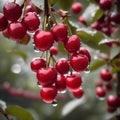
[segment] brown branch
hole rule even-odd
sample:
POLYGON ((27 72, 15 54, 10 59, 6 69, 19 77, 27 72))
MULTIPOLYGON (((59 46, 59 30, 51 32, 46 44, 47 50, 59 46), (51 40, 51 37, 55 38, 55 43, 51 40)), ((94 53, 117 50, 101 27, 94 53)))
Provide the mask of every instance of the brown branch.
POLYGON ((8 120, 13 120, 11 119, 10 119, 3 109, 0 107, 0 113, 8 120))

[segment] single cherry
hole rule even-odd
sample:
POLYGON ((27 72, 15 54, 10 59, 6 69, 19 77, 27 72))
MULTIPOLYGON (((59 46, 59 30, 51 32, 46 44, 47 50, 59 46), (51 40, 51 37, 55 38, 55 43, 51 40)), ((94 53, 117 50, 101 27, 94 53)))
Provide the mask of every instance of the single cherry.
POLYGON ((80 98, 84 95, 84 91, 81 87, 80 89, 73 91, 72 92, 73 96, 76 98, 80 98))
POLYGON ((67 59, 63 58, 62 58, 58 60, 56 64, 56 69, 60 74, 64 74, 68 73, 69 69, 69 64, 67 59))
POLYGON ((39 70, 38 70, 36 75, 39 83, 40 83, 40 85, 44 86, 48 86, 54 83, 57 77, 57 73, 55 69, 56 68, 43 68, 39 70))
POLYGON ((51 49, 49 48, 53 45, 54 41, 54 38, 52 33, 47 31, 39 30, 37 32, 36 30, 34 37, 34 41, 36 48, 40 50, 41 51, 45 51, 49 49, 51 49))
POLYGON ((13 2, 9 2, 5 4, 3 8, 3 11, 6 18, 11 21, 15 21, 19 19, 22 13, 22 9, 21 6, 13 2))
POLYGON ((6 29, 8 25, 8 22, 5 16, 3 15, 5 14, 0 13, 0 31, 2 31, 6 29))
POLYGON ((80 72, 85 71, 89 63, 88 57, 85 55, 80 54, 76 53, 75 53, 71 55, 70 58, 70 64, 75 71, 80 72))
POLYGON ((112 79, 112 75, 110 71, 107 69, 102 69, 100 72, 100 77, 105 81, 110 81, 112 79))
POLYGON ((111 9, 112 5, 112 0, 100 0, 99 4, 100 6, 103 10, 107 10, 111 9))
POLYGON ((61 75, 57 77, 55 81, 55 85, 58 91, 64 91, 66 88, 66 80, 65 76, 61 75))
POLYGON ((47 86, 49 87, 44 87, 40 90, 40 94, 43 101, 47 103, 52 103, 54 100, 57 94, 57 90, 56 87, 52 86, 47 86))
POLYGON ((72 12, 76 14, 80 13, 80 12, 82 9, 82 4, 80 2, 77 2, 73 3, 71 8, 72 12))
POLYGON ((96 90, 96 95, 99 97, 105 97, 106 93, 105 89, 102 87, 97 87, 96 90))
POLYGON ((30 64, 32 71, 36 72, 41 68, 45 68, 46 66, 46 60, 42 58, 36 58, 32 60, 30 64))
POLYGON ((37 30, 40 24, 40 21, 37 15, 38 14, 36 14, 32 12, 28 12, 28 14, 27 12, 22 21, 22 22, 26 27, 28 31, 33 31, 37 30))
POLYGON ((114 95, 109 95, 107 99, 107 105, 111 107, 117 108, 118 104, 119 105, 118 101, 119 103, 118 97, 114 95))
POLYGON ((78 22, 82 23, 82 24, 86 25, 86 21, 84 17, 83 16, 79 16, 78 18, 78 22))
POLYGON ((66 25, 61 23, 54 25, 51 29, 52 34, 54 35, 55 41, 60 42, 64 42, 67 38, 68 34, 68 30, 66 25))
POLYGON ((89 60, 89 63, 91 61, 91 57, 89 52, 86 48, 82 47, 80 47, 79 52, 79 54, 82 54, 87 56, 89 60))
POLYGON ((73 35, 69 37, 68 40, 66 40, 64 45, 67 51, 71 53, 74 52, 78 51, 80 47, 80 39, 77 35, 73 35))
POLYGON ((74 74, 66 76, 66 84, 69 90, 73 90, 71 91, 78 90, 79 89, 82 83, 82 80, 80 75, 76 74, 74 74))
POLYGON ((26 34, 26 28, 21 22, 15 21, 17 22, 11 22, 8 27, 8 31, 10 35, 10 37, 14 39, 15 41, 19 41, 24 38, 24 37, 26 34))
POLYGON ((52 55, 57 55, 58 53, 58 48, 54 46, 53 45, 50 49, 51 56, 52 55))

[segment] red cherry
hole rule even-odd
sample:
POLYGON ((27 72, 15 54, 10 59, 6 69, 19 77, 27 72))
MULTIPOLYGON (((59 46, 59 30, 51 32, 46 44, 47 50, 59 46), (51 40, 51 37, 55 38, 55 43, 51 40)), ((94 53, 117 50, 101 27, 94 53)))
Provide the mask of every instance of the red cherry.
POLYGON ((40 24, 40 21, 38 17, 35 13, 31 12, 30 12, 26 13, 26 14, 23 19, 22 22, 22 24, 23 22, 26 27, 28 31, 33 31, 37 30, 40 24))
POLYGON ((47 103, 52 103, 54 100, 57 94, 57 90, 54 86, 50 86, 48 87, 44 87, 40 90, 40 94, 43 101, 47 103))
POLYGON ((78 19, 79 22, 85 25, 86 25, 86 21, 84 17, 83 16, 79 16, 78 19))
POLYGON ((49 49, 51 49, 49 48, 53 45, 54 41, 54 38, 51 32, 40 30, 39 30, 35 33, 34 37, 34 41, 36 48, 40 50, 41 51, 45 51, 49 49))
POLYGON ((89 63, 88 57, 85 55, 80 54, 76 53, 75 53, 71 55, 70 58, 70 63, 72 67, 75 71, 80 72, 85 71, 89 63))
POLYGON ((41 85, 46 86, 50 85, 54 83, 57 77, 57 73, 55 69, 56 68, 43 68, 39 70, 38 69, 36 76, 37 74, 37 78, 40 84, 41 85))
POLYGON ((111 83, 107 83, 105 86, 106 91, 111 91, 112 89, 112 84, 111 83))
POLYGON ((95 82, 96 87, 102 87, 103 85, 103 81, 101 79, 96 81, 95 82))
POLYGON ((63 58, 62 58, 58 60, 56 64, 56 69, 60 74, 64 74, 68 73, 69 69, 69 64, 67 59, 63 58))
POLYGON ((53 33, 54 37, 57 42, 63 42, 67 39, 68 31, 67 26, 64 24, 60 23, 55 25, 51 28, 51 32, 53 33))
POLYGON ((117 108, 118 104, 119 105, 118 101, 119 103, 118 97, 113 95, 109 95, 107 99, 107 105, 111 107, 117 108))
POLYGON ((82 4, 79 2, 75 2, 74 4, 73 2, 71 9, 73 13, 78 14, 82 9, 82 4))
POLYGON ((112 113, 116 111, 116 108, 108 106, 107 107, 107 111, 110 113, 112 113))
POLYGON ((8 25, 8 22, 5 16, 1 13, 0 14, 0 31, 2 31, 6 29, 8 25))
POLYGON ((112 0, 100 0, 99 4, 100 6, 103 10, 107 10, 111 9, 112 5, 112 0))
POLYGON ((107 69, 102 69, 100 72, 100 77, 105 81, 110 81, 112 79, 112 75, 110 71, 107 69))
POLYGON ((46 66, 46 60, 42 58, 36 58, 32 60, 30 65, 32 70, 32 71, 36 72, 41 68, 45 68, 46 66))
POLYGON ((120 13, 114 13, 110 16, 110 20, 115 23, 120 24, 120 13))
POLYGON ((17 4, 13 2, 9 2, 5 4, 3 8, 4 15, 5 15, 7 19, 11 21, 15 21, 19 19, 22 13, 22 9, 21 6, 20 6, 17 4))
POLYGON ((79 50, 80 46, 80 40, 78 36, 77 35, 73 35, 69 37, 67 41, 66 41, 64 45, 65 45, 66 50, 71 53, 71 52, 75 52, 79 50))
POLYGON ((34 11, 31 5, 27 5, 25 9, 25 13, 31 12, 35 12, 34 11))
POLYGON ((23 39, 22 39, 19 41, 18 42, 19 44, 26 45, 29 43, 31 37, 29 33, 26 33, 26 34, 23 39))
POLYGON ((99 30, 101 29, 100 23, 99 22, 96 22, 92 23, 90 27, 94 29, 99 30))
POLYGON ((58 91, 64 91, 66 88, 66 80, 65 76, 64 76, 60 75, 62 76, 57 77, 55 83, 55 85, 58 91))
POLYGON ((25 26, 21 23, 17 21, 15 22, 11 22, 8 27, 8 31, 10 35, 10 37, 14 39, 15 41, 19 41, 24 38, 25 34, 26 34, 26 30, 25 26))
POLYGON ((89 63, 91 61, 91 57, 89 52, 86 48, 82 47, 81 48, 80 46, 79 53, 87 56, 89 60, 89 63))
POLYGON ((53 55, 57 55, 58 53, 58 48, 54 46, 53 45, 50 49, 50 53, 53 55))
POLYGON ((99 97, 105 97, 106 93, 105 89, 101 87, 97 87, 96 90, 96 95, 99 97))
POLYGON ((69 89, 73 91, 79 89, 81 84, 82 84, 82 80, 80 76, 81 75, 75 74, 71 74, 73 75, 68 75, 66 78, 66 84, 68 88, 69 89))
POLYGON ((85 91, 81 88, 75 91, 72 91, 73 96, 77 98, 81 98, 83 96, 84 92, 85 91))
POLYGON ((10 35, 7 28, 6 29, 2 31, 3 36, 7 38, 10 38, 10 35))
POLYGON ((9 91, 10 87, 10 83, 8 82, 4 82, 2 86, 2 89, 6 91, 9 91))

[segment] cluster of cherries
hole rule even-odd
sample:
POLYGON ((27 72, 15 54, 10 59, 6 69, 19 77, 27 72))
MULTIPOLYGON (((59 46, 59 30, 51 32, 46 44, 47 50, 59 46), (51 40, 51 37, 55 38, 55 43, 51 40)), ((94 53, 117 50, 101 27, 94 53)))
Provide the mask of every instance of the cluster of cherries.
MULTIPOLYGON (((28 33, 36 31, 38 28, 40 24, 40 20, 37 14, 41 12, 40 9, 36 8, 31 2, 27 3, 29 4, 25 6, 26 3, 22 3, 24 4, 20 6, 20 5, 14 2, 7 2, 3 7, 3 13, 0 13, 0 30, 3 34, 5 37, 10 38, 15 41, 22 44, 26 44, 28 43, 30 39, 30 34, 28 33)), ((25 2, 27 2, 26 0, 25 2)))
POLYGON ((36 58, 31 61, 31 68, 35 73, 36 71, 36 76, 38 80, 38 84, 39 84, 42 86, 40 90, 40 94, 43 101, 47 103, 53 103, 57 95, 57 93, 65 91, 67 87, 70 90, 75 97, 80 98, 83 94, 84 92, 81 86, 82 84, 82 79, 80 75, 79 76, 79 72, 82 72, 86 70, 90 62, 91 58, 89 53, 88 50, 83 47, 81 47, 80 39, 78 36, 74 35, 69 36, 68 33, 68 29, 66 25, 62 23, 56 23, 58 24, 54 24, 50 30, 51 31, 38 30, 35 32, 34 37, 34 43, 37 49, 41 51, 42 52, 47 54, 47 58, 43 57, 36 58), (67 54, 68 54, 68 58, 61 58, 56 61, 55 58, 59 50, 58 49, 55 45, 60 43, 63 44, 67 54))
POLYGON ((96 94, 100 99, 104 99, 106 95, 107 107, 107 111, 111 113, 116 111, 118 107, 119 109, 120 105, 120 98, 115 95, 111 94, 109 94, 110 91, 114 88, 114 84, 112 84, 113 77, 111 71, 108 69, 102 69, 100 72, 100 80, 98 80, 95 82, 96 88, 96 94), (107 94, 108 93, 108 96, 107 94))

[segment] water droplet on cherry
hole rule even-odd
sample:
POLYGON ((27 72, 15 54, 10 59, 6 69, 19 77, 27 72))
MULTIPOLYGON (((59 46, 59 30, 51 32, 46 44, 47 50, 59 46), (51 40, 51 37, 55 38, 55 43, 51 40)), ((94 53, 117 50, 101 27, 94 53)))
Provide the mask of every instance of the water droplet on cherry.
POLYGON ((52 103, 52 106, 55 107, 59 104, 58 103, 55 99, 52 103))

